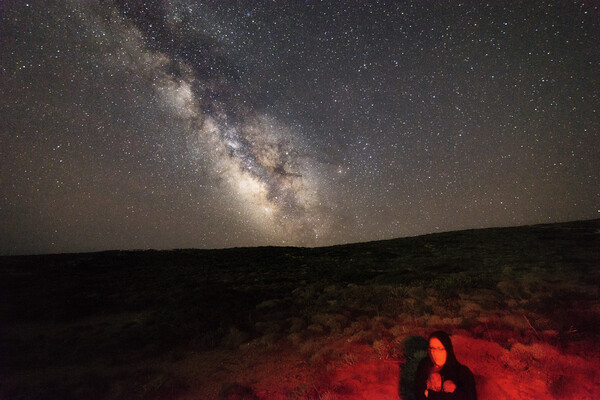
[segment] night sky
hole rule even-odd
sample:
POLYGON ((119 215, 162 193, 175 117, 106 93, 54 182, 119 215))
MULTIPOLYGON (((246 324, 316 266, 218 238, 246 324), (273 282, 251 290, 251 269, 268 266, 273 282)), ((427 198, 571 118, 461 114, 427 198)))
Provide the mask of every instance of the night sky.
POLYGON ((266 245, 317 246, 411 236, 441 231, 598 218, 600 214, 600 9, 597 1, 228 1, 22 1, 0 3, 0 254, 78 252, 111 249, 215 248, 266 245))

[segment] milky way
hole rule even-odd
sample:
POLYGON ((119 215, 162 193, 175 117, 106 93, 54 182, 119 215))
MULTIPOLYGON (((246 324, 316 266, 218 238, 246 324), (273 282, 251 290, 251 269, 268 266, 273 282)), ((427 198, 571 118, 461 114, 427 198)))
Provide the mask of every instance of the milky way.
POLYGON ((0 254, 14 254, 144 248, 210 248, 264 245, 315 246, 407 236, 439 231, 598 218, 600 200, 600 45, 600 13, 596 4, 584 2, 485 3, 409 2, 182 1, 9 2, 1 6, 0 224, 4 231, 0 240, 0 254))
MULTIPOLYGON (((277 242, 312 243, 324 232, 326 218, 320 214, 320 209, 318 181, 313 170, 317 160, 307 160, 307 151, 301 141, 295 138, 293 131, 264 112, 254 112, 244 104, 244 96, 238 96, 241 100, 227 98, 226 92, 236 88, 236 82, 229 82, 231 77, 218 73, 204 73, 205 69, 212 69, 214 60, 210 50, 173 49, 171 43, 182 36, 171 32, 180 28, 176 25, 171 27, 161 26, 158 30, 168 44, 164 50, 146 50, 145 37, 137 47, 144 48, 135 69, 152 81, 160 102, 168 107, 173 118, 181 119, 187 128, 183 130, 189 139, 193 155, 206 158, 208 165, 205 172, 222 182, 229 197, 235 199, 237 213, 261 231, 260 235, 277 242), (196 51, 203 52, 201 61, 195 61, 196 51), (208 57, 211 62, 206 62, 204 57, 208 57)), ((181 21, 178 7, 167 7, 161 15, 160 21, 181 21)), ((131 39, 132 35, 124 35, 123 40, 131 39)))

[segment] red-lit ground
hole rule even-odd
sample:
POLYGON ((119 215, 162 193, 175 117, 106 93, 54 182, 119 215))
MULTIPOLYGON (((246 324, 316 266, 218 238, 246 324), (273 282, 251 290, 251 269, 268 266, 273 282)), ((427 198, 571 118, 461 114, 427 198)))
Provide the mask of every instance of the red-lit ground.
MULTIPOLYGON (((372 345, 352 343, 342 340, 332 343, 322 343, 322 356, 309 355, 295 352, 286 353, 285 348, 264 352, 256 352, 251 349, 241 350, 238 358, 227 352, 212 352, 209 357, 200 357, 191 362, 198 362, 197 368, 205 369, 208 373, 196 388, 198 398, 244 399, 370 399, 411 399, 411 395, 403 392, 410 389, 410 382, 403 382, 402 368, 415 361, 402 356, 399 360, 380 359, 372 345)), ((562 399, 567 400, 600 399, 600 367, 598 354, 592 354, 590 358, 564 354, 547 344, 536 344, 526 345, 515 343, 509 350, 496 343, 463 335, 454 335, 453 342, 460 361, 471 368, 475 376, 479 399, 512 400, 562 399)))

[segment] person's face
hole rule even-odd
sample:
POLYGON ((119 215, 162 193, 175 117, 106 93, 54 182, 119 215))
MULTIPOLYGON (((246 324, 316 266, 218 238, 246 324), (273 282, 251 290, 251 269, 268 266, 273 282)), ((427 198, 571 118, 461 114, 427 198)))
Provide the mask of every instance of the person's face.
POLYGON ((447 354, 446 350, 440 340, 434 337, 430 339, 428 352, 431 360, 436 366, 441 367, 446 363, 447 358, 447 354))

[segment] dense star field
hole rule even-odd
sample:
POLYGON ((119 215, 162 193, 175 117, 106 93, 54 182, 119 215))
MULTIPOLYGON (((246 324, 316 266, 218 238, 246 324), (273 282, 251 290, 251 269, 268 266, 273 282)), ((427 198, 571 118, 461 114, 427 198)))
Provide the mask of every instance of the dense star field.
POLYGON ((0 254, 17 254, 143 248, 211 248, 264 245, 314 246, 381 239, 450 230, 598 218, 600 199, 600 9, 595 1, 462 2, 426 1, 180 1, 11 1, 0 4, 0 254))

